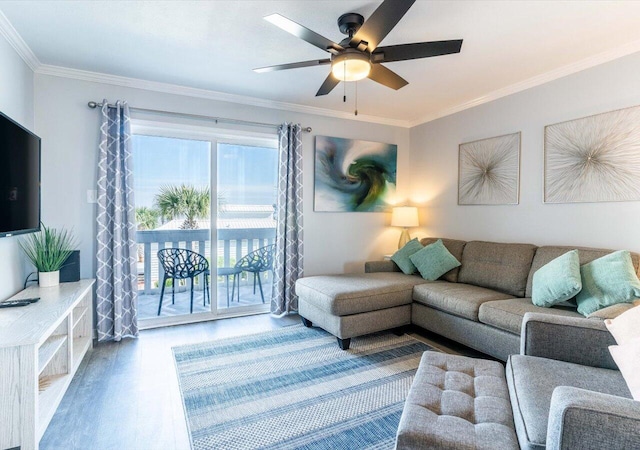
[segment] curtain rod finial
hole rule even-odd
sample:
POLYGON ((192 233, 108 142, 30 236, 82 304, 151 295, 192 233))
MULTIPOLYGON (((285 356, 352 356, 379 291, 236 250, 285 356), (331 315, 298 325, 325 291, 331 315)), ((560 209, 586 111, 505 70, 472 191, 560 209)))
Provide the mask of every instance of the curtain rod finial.
POLYGON ((95 109, 98 105, 95 101, 89 101, 87 105, 88 105, 89 108, 95 109))
POLYGON ((304 127, 306 128, 302 128, 302 131, 310 133, 311 131, 312 133, 312 128, 310 127, 304 127))

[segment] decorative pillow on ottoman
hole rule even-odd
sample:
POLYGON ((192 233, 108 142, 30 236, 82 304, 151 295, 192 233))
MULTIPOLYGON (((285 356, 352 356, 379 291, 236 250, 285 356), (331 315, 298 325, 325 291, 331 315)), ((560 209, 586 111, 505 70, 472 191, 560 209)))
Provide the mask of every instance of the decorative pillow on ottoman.
POLYGON ((461 264, 446 248, 440 238, 437 241, 426 246, 417 252, 410 256, 412 262, 425 280, 432 281, 436 280, 449 271, 461 265, 461 264))
POLYGON ((576 298, 579 312, 586 316, 602 308, 619 303, 630 303, 640 297, 640 282, 633 266, 629 251, 616 251, 581 266, 582 289, 576 298))
POLYGON ((396 263, 401 270, 406 274, 414 274, 416 271, 416 267, 410 259, 410 256, 414 254, 423 248, 417 238, 414 238, 393 254, 391 260, 396 263))
POLYGON ((532 291, 532 301, 536 306, 545 307, 550 307, 556 305, 572 298, 579 293, 582 287, 578 250, 572 250, 554 259, 536 271, 533 276, 532 291))

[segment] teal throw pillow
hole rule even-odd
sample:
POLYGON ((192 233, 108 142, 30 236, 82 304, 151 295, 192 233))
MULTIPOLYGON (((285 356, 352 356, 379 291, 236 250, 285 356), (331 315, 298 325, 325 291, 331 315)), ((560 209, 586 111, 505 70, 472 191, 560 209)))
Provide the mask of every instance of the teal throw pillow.
POLYGON ((600 309, 619 303, 629 303, 640 297, 640 282, 633 266, 629 251, 618 251, 604 256, 582 266, 581 271, 582 289, 576 298, 579 312, 586 316, 600 309))
POLYGON ((392 255, 391 260, 396 263, 401 270, 406 274, 414 274, 416 271, 416 267, 410 259, 410 256, 422 249, 423 247, 417 239, 418 238, 414 238, 406 244, 400 249, 392 255))
POLYGON ((461 263, 449 252, 440 239, 436 240, 438 241, 426 246, 409 257, 425 280, 433 281, 436 280, 449 271, 461 265, 461 263))
POLYGON ((550 307, 556 305, 572 298, 579 293, 582 287, 578 250, 572 250, 554 259, 536 271, 533 276, 532 289, 532 301, 534 305, 542 307, 550 307))

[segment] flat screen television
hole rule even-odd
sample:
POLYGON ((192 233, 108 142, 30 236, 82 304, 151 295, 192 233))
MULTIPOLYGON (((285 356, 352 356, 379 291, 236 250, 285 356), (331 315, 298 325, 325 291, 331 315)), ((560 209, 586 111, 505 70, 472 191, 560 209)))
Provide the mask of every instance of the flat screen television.
POLYGON ((40 230, 40 216, 41 206, 40 191, 41 169, 40 159, 41 139, 31 132, 0 112, 0 237, 32 232, 40 230))

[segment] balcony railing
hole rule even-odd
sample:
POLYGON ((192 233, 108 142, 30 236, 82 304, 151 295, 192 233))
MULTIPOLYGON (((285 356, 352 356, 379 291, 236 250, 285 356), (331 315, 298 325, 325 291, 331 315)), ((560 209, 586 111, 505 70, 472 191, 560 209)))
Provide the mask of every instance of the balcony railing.
MULTIPOLYGON (((157 256, 158 251, 165 248, 185 248, 200 253, 208 259, 211 267, 211 273, 215 274, 216 267, 232 267, 241 258, 247 254, 261 247, 275 243, 275 228, 248 228, 246 229, 218 229, 215 258, 211 258, 211 251, 210 238, 211 230, 207 229, 183 230, 151 230, 137 231, 136 238, 139 249, 138 259, 139 291, 148 294, 159 293, 164 273, 157 256)), ((196 285, 200 290, 204 284, 201 279, 196 279, 196 285)), ((176 291, 184 291, 189 285, 184 286, 176 285, 176 291)), ((216 278, 214 277, 211 284, 215 283, 216 278)))

